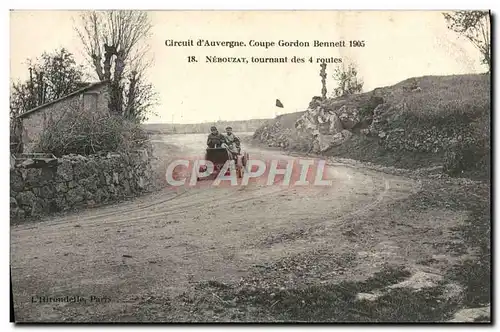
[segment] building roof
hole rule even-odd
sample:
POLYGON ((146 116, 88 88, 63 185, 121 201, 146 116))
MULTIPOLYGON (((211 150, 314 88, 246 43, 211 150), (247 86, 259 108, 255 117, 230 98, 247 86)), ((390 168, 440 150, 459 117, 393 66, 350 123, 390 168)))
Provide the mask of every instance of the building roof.
POLYGON ((89 90, 100 86, 109 83, 109 80, 105 80, 107 81, 104 81, 93 83, 85 87, 75 91, 71 93, 57 99, 36 107, 23 113, 18 116, 18 118, 23 118, 48 106, 52 105, 68 98, 85 92, 89 90))

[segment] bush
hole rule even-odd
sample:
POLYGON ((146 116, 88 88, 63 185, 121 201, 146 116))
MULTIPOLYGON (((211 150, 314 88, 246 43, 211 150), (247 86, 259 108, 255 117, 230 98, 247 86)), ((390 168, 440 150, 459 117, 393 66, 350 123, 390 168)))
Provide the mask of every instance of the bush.
POLYGON ((384 99, 381 97, 372 95, 369 100, 365 103, 360 105, 360 111, 359 113, 362 119, 364 119, 368 117, 372 117, 374 115, 374 111, 377 106, 384 103, 384 99))
POLYGON ((84 112, 71 112, 71 116, 65 116, 58 121, 50 123, 44 131, 39 140, 36 147, 36 152, 51 153, 58 157, 69 154, 76 154, 87 155, 96 154, 102 152, 129 151, 144 147, 148 141, 148 137, 145 131, 140 128, 139 124, 130 122, 119 116, 113 115, 103 115, 84 112))
POLYGON ((356 66, 353 64, 349 64, 346 66, 343 64, 341 68, 336 68, 334 72, 333 77, 338 86, 334 90, 334 97, 340 97, 347 96, 359 93, 361 92, 364 84, 362 80, 358 76, 358 72, 356 66))

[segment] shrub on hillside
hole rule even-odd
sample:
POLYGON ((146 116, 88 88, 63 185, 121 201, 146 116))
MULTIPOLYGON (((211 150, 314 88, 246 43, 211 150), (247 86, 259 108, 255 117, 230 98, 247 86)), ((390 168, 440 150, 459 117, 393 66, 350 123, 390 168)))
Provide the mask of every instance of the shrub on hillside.
POLYGON ((360 104, 360 117, 364 119, 368 117, 372 117, 374 115, 374 111, 377 106, 384 103, 384 99, 383 98, 378 96, 372 95, 369 100, 364 103, 360 104))
POLYGON ((307 153, 311 151, 313 147, 314 139, 313 135, 303 132, 298 132, 294 130, 293 132, 290 132, 287 138, 287 149, 292 151, 301 152, 305 152, 307 153))
POLYGON ((66 116, 55 122, 51 122, 41 135, 36 147, 36 152, 51 153, 58 157, 69 154, 73 154, 90 155, 102 152, 127 151, 140 148, 145 147, 148 140, 146 132, 141 128, 139 124, 126 121, 122 117, 114 115, 102 115, 85 112, 72 112, 70 116, 66 116))

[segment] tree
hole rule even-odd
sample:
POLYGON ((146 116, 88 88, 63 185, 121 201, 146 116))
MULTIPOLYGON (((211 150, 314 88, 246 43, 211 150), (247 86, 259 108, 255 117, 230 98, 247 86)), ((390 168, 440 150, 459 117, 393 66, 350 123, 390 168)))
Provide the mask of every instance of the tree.
POLYGON ((128 77, 128 84, 125 90, 126 104, 125 102, 124 114, 125 118, 139 122, 143 122, 148 120, 148 115, 155 114, 151 109, 158 103, 157 95, 154 91, 152 85, 146 82, 143 77, 143 74, 133 70, 128 77))
POLYGON ((148 47, 146 40, 149 36, 152 26, 147 12, 137 11, 88 11, 80 15, 81 25, 75 28, 81 40, 88 59, 100 81, 110 81, 111 90, 109 107, 112 112, 133 120, 142 121, 146 119, 156 101, 156 94, 151 85, 145 79, 144 74, 150 63, 146 58, 148 47))
POLYGON ((354 64, 351 63, 347 65, 347 67, 343 64, 341 68, 336 68, 333 75, 334 80, 336 81, 338 86, 334 90, 334 96, 337 97, 345 96, 355 94, 361 92, 363 87, 363 81, 357 77, 358 73, 356 68, 354 64))
POLYGON ((13 83, 11 87, 10 100, 10 121, 11 141, 16 142, 20 142, 20 122, 17 116, 38 106, 62 97, 83 87, 86 85, 84 81, 85 76, 83 66, 77 65, 71 53, 63 48, 50 53, 44 52, 39 58, 27 60, 29 73, 29 77, 25 82, 18 81, 13 83))
POLYGON ((447 23, 447 28, 463 36, 468 40, 481 52, 482 58, 481 60, 483 64, 487 65, 489 71, 491 66, 490 25, 490 15, 488 11, 469 11, 466 10, 462 11, 456 11, 452 13, 442 13, 447 23))

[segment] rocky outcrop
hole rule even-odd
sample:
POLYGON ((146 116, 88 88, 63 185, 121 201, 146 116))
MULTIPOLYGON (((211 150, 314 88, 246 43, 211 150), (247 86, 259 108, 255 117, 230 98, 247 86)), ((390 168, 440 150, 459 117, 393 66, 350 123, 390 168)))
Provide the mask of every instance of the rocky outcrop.
POLYGON ((38 217, 55 212, 92 206, 120 200, 124 198, 135 196, 153 189, 153 174, 150 162, 150 155, 145 149, 129 154, 113 154, 88 156, 74 155, 65 156, 44 164, 39 167, 31 167, 36 163, 24 162, 11 169, 10 174, 10 210, 11 220, 17 220, 29 217, 38 217))
POLYGON ((325 110, 320 107, 315 108, 317 109, 309 110, 297 122, 295 126, 296 130, 307 131, 313 131, 318 130, 322 134, 334 134, 339 132, 343 130, 344 126, 339 118, 335 113, 331 113, 325 110))
POLYGON ((342 144, 352 137, 352 132, 358 130, 362 133, 369 134, 369 127, 372 122, 373 114, 376 107, 384 102, 383 98, 379 97, 365 95, 352 97, 359 99, 354 103, 348 99, 329 99, 323 100, 318 97, 314 97, 306 111, 297 121, 295 125, 295 130, 300 133, 299 135, 306 133, 305 137, 314 137, 311 146, 311 151, 317 153, 324 153, 334 147, 342 144))
POLYGON ((262 142, 266 142, 269 146, 285 148, 308 145, 304 143, 297 143, 297 137, 310 139, 308 152, 323 153, 349 140, 354 133, 375 138, 386 150, 396 152, 400 151, 430 153, 442 153, 464 138, 464 128, 458 128, 453 132, 444 132, 436 126, 423 129, 421 125, 416 129, 407 123, 419 121, 409 117, 408 106, 404 100, 397 103, 386 103, 383 97, 370 94, 352 96, 342 99, 331 99, 323 100, 318 97, 314 97, 308 108, 296 122, 293 129, 282 127, 279 121, 265 125, 256 132, 254 137, 262 142))
POLYGON ((361 122, 361 118, 359 112, 357 108, 348 107, 346 104, 339 109, 337 111, 338 114, 343 127, 344 128, 350 130, 354 128, 356 126, 361 122))
POLYGON ((409 79, 392 86, 378 88, 370 92, 336 98, 313 97, 306 110, 298 115, 294 124, 281 124, 278 118, 258 130, 254 138, 270 146, 280 147, 298 152, 313 152, 326 155, 336 155, 406 168, 422 167, 424 165, 441 165, 448 175, 466 176, 464 170, 473 176, 489 178, 491 153, 490 142, 490 102, 489 75, 459 75, 457 76, 431 76, 409 79))
POLYGON ((329 134, 323 134, 319 133, 315 138, 316 142, 313 146, 313 152, 318 153, 323 153, 334 147, 342 144, 351 138, 352 134, 353 133, 345 129, 333 135, 329 134))

